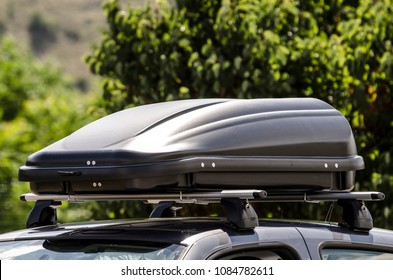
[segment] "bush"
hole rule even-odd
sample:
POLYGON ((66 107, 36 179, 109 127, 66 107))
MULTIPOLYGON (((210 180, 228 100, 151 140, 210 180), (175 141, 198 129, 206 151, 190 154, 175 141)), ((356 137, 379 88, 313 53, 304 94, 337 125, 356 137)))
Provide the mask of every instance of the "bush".
POLYGON ((88 99, 71 86, 71 82, 65 78, 62 72, 52 66, 38 62, 27 52, 19 48, 15 42, 7 38, 0 38, 0 169, 0 199, 2 203, 0 214, 0 231, 3 232, 24 227, 29 212, 32 206, 30 203, 23 203, 18 199, 21 194, 29 191, 28 185, 18 181, 18 168, 25 163, 27 156, 69 134, 84 124, 92 120, 93 116, 89 116, 87 111, 88 105, 88 99))

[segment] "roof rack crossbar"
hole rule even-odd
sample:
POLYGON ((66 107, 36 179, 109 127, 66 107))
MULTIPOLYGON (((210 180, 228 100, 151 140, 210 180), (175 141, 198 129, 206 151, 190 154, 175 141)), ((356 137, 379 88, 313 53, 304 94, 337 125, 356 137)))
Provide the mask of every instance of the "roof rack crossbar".
POLYGON ((73 202, 96 201, 121 200, 136 200, 145 201, 149 203, 158 203, 162 201, 174 201, 178 203, 219 203, 222 198, 236 198, 260 201, 261 202, 279 201, 296 202, 338 201, 344 199, 351 199, 365 201, 379 201, 384 200, 385 196, 382 192, 317 192, 297 194, 271 194, 261 190, 224 190, 222 191, 209 191, 194 193, 189 193, 181 192, 177 193, 159 194, 85 194, 69 195, 47 194, 37 194, 29 193, 21 195, 20 200, 30 202, 43 200, 64 201, 73 202))
POLYGON ((249 200, 253 200, 258 202, 285 201, 315 202, 320 201, 333 201, 343 207, 343 222, 341 225, 349 228, 355 230, 367 231, 373 228, 372 216, 365 205, 363 201, 379 201, 384 199, 384 194, 379 192, 318 192, 288 195, 276 194, 267 195, 266 191, 260 190, 224 190, 222 191, 208 191, 196 193, 183 193, 183 192, 168 194, 95 194, 77 195, 35 194, 29 193, 21 196, 21 200, 36 202, 34 207, 31 211, 27 223, 28 228, 46 225, 52 225, 56 224, 56 208, 61 205, 62 201, 76 202, 91 201, 124 200, 140 200, 159 204, 151 214, 150 217, 175 217, 179 204, 186 203, 220 203, 226 207, 228 214, 228 220, 239 229, 249 229, 258 226, 258 217, 253 207, 249 204, 249 200))
POLYGON ((268 193, 267 197, 257 201, 266 202, 306 202, 315 203, 321 201, 330 201, 347 200, 349 199, 363 201, 382 201, 385 197, 384 193, 380 192, 345 192, 325 192, 317 192, 297 194, 274 194, 268 193))
POLYGON ((158 203, 162 201, 174 201, 180 203, 205 203, 215 202, 219 203, 222 198, 228 198, 251 199, 249 200, 258 199, 264 199, 268 194, 262 190, 224 190, 217 192, 210 192, 210 191, 194 193, 187 193, 181 192, 177 193, 157 194, 149 194, 151 193, 143 194, 80 194, 76 195, 38 194, 29 193, 24 194, 19 198, 23 201, 29 202, 45 200, 62 201, 74 202, 95 201, 122 200, 133 200, 146 201, 149 203, 158 203))

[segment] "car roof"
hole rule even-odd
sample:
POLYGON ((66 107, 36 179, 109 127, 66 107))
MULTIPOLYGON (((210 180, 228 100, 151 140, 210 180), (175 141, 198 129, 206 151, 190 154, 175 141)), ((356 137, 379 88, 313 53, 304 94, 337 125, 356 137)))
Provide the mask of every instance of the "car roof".
POLYGON ((330 223, 325 222, 274 220, 260 220, 258 226, 248 229, 239 229, 224 218, 199 218, 181 217, 183 218, 152 218, 136 220, 117 220, 86 222, 37 227, 0 235, 0 242, 13 241, 18 242, 22 241, 39 240, 65 250, 71 250, 83 244, 122 244, 153 247, 163 247, 175 244, 186 249, 181 253, 180 259, 207 259, 214 258, 232 250, 247 252, 257 250, 283 250, 292 259, 321 259, 321 249, 328 248, 365 249, 386 252, 393 252, 393 231, 376 228, 366 231, 358 231, 330 223))
MULTIPOLYGON (((239 229, 234 226, 224 218, 216 217, 183 217, 179 218, 158 218, 100 221, 84 222, 46 226, 20 230, 2 234, 0 234, 0 241, 39 239, 49 238, 54 239, 58 238, 65 239, 107 239, 143 241, 161 241, 167 243, 179 243, 188 238, 195 235, 211 231, 220 230, 226 233, 233 238, 252 235, 256 232, 260 232, 277 231, 286 232, 288 238, 290 238, 288 229, 291 228, 301 232, 308 239, 320 239, 333 240, 332 235, 336 234, 352 236, 368 236, 381 237, 373 241, 381 240, 379 241, 393 245, 393 232, 390 230, 375 228, 367 232, 359 231, 355 231, 339 226, 335 223, 294 220, 260 220, 259 225, 252 229, 239 229)), ((268 236, 261 236, 260 241, 268 236)), ((284 240, 276 236, 276 240, 284 240)))

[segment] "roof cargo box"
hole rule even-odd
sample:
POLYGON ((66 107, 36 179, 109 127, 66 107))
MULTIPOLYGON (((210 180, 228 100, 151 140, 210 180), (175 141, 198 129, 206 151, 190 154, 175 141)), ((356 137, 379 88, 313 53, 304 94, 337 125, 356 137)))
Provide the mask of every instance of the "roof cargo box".
POLYGON ((91 123, 59 141, 29 156, 26 163, 19 171, 19 180, 30 182, 31 191, 36 194, 87 194, 92 193, 113 194, 187 191, 258 187, 271 192, 302 192, 312 190, 348 191, 353 188, 356 170, 364 168, 363 158, 357 155, 355 143, 350 125, 342 114, 325 102, 310 98, 286 98, 282 99, 202 99, 175 101, 141 106, 117 112, 91 123))

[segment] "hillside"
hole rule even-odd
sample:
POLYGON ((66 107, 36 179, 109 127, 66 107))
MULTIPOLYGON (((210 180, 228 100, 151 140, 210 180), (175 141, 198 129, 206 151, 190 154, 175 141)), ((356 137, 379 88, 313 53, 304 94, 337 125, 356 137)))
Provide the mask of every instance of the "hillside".
MULTIPOLYGON (((5 34, 12 37, 25 48, 31 50, 37 57, 47 61, 47 60, 63 69, 73 77, 75 84, 83 90, 88 90, 95 78, 89 73, 87 65, 82 60, 82 56, 92 50, 93 45, 100 41, 100 35, 105 26, 105 17, 101 7, 102 0, 69 0, 65 1, 51 0, 2 0, 0 3, 0 34, 5 34)), ((144 1, 123 1, 134 5, 142 5, 144 1)))

